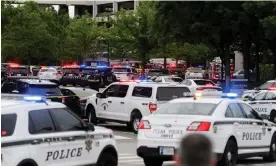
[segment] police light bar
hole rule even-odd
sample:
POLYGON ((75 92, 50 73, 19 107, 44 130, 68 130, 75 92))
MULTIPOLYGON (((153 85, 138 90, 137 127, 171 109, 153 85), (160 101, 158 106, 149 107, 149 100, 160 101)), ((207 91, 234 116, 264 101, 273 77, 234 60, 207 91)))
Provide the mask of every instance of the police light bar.
POLYGON ((46 98, 41 96, 25 96, 24 95, 23 100, 30 102, 39 102, 44 103, 48 105, 46 101, 46 98))
POLYGON ((9 66, 10 67, 19 67, 19 64, 14 63, 10 63, 9 66))
POLYGON ((96 67, 101 68, 105 68, 109 66, 105 65, 99 65, 96 67))

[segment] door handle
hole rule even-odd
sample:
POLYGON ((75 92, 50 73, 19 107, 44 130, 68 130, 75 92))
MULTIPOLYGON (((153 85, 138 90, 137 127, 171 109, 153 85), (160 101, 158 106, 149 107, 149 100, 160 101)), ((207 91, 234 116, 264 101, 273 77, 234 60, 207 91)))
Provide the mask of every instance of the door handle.
POLYGON ((124 104, 124 102, 119 102, 122 104, 124 104))
POLYGON ((75 141, 75 138, 73 137, 69 137, 68 136, 67 141, 75 141))
POLYGON ((112 101, 108 101, 108 103, 112 103, 112 101))
POLYGON ((38 140, 33 140, 31 144, 36 145, 36 144, 40 144, 42 142, 38 140))

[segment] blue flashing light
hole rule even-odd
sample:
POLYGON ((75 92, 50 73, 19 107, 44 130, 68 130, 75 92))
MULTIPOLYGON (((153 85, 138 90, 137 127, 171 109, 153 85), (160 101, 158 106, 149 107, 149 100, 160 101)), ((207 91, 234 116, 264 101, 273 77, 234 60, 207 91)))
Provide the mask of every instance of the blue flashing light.
POLYGON ((100 68, 106 68, 108 66, 106 65, 100 65, 96 67, 100 68))
POLYGON ((152 80, 142 79, 141 80, 137 80, 137 82, 144 82, 142 83, 150 82, 154 82, 152 80))
POLYGON ((85 64, 83 64, 79 66, 83 67, 87 67, 86 66, 85 64))
POLYGON ((26 96, 25 95, 24 100, 29 101, 41 101, 44 99, 40 96, 26 96))
POLYGON ((238 97, 238 94, 234 93, 227 93, 227 97, 238 97))

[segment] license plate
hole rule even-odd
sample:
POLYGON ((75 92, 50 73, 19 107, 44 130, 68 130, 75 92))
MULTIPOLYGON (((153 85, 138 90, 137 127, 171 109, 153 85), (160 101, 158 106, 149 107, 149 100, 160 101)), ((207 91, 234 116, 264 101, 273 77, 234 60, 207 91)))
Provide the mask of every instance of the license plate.
POLYGON ((21 76, 21 74, 17 74, 17 76, 21 76))
POLYGON ((162 155, 174 155, 174 148, 172 147, 160 147, 159 149, 159 153, 162 155))

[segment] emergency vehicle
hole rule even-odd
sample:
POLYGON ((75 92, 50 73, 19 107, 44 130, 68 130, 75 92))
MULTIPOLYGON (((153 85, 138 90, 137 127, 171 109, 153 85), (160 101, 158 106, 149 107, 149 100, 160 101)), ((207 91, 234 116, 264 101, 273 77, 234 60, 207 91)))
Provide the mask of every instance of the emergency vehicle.
POLYGON ((15 63, 9 63, 8 67, 7 65, 7 69, 6 71, 8 76, 30 76, 30 73, 27 66, 20 65, 15 63))
POLYGON ((153 114, 143 117, 139 124, 139 127, 137 139, 137 155, 143 159, 146 166, 154 165, 157 166, 161 166, 164 161, 171 161, 176 152, 179 148, 179 143, 182 137, 191 133, 199 133, 208 136, 212 142, 213 146, 213 151, 217 156, 218 164, 222 166, 235 166, 238 158, 257 157, 261 156, 268 161, 272 162, 276 161, 276 126, 275 124, 261 118, 259 114, 248 104, 241 100, 234 99, 237 95, 232 93, 228 94, 221 94, 222 98, 212 97, 205 98, 199 93, 193 97, 174 99, 164 105, 153 114))
POLYGON ((185 75, 185 79, 203 79, 203 72, 201 68, 189 67, 186 72, 185 75))
POLYGON ((253 89, 254 90, 250 90, 244 91, 244 92, 242 97, 244 98, 253 97, 258 94, 258 93, 263 92, 270 90, 275 90, 276 88, 276 80, 270 80, 266 82, 258 87, 253 89))
POLYGON ((112 71, 116 77, 117 80, 137 80, 139 77, 139 75, 135 68, 132 67, 128 65, 114 65, 112 71))
POLYGON ((56 83, 59 83, 59 81, 61 78, 63 73, 60 71, 59 71, 54 67, 41 67, 41 68, 38 73, 38 78, 42 80, 48 80, 52 81, 56 83))
POLYGON ((213 82, 211 80, 203 79, 186 79, 181 83, 189 87, 190 89, 193 93, 198 92, 212 92, 217 91, 222 92, 222 88, 218 86, 213 82))
POLYGON ((63 66, 63 75, 59 81, 61 85, 65 86, 68 84, 70 84, 74 86, 79 85, 85 87, 85 86, 89 86, 90 88, 98 91, 100 87, 100 77, 96 76, 97 72, 95 73, 85 69, 83 68, 82 70, 81 66, 74 64, 70 65, 63 66))
POLYGON ((276 87, 275 90, 265 91, 267 92, 261 92, 254 97, 253 98, 249 97, 249 104, 251 104, 254 109, 261 115, 263 115, 267 116, 267 120, 268 119, 272 122, 276 123, 276 87))
POLYGON ((29 66, 29 71, 31 76, 38 76, 38 74, 41 68, 40 66, 29 66))
POLYGON ((118 156, 115 139, 112 130, 101 127, 94 127, 94 125, 90 123, 86 123, 80 119, 63 104, 56 102, 50 102, 46 101, 39 96, 24 96, 23 99, 2 99, 1 108, 1 166, 53 166, 62 165, 66 166, 81 165, 107 165, 118 166, 118 156))
POLYGON ((165 103, 174 98, 183 97, 183 92, 191 92, 187 86, 179 84, 167 84, 150 82, 141 80, 142 81, 136 80, 132 81, 126 80, 122 80, 121 82, 117 82, 113 83, 106 88, 102 93, 98 93, 90 97, 87 101, 86 110, 86 114, 90 122, 97 124, 98 121, 111 121, 121 123, 125 123, 134 133, 138 133, 138 125, 141 118, 145 116, 149 115, 153 113, 165 103))
MULTIPOLYGON (((225 74, 223 75, 223 78, 221 74, 221 73, 223 65, 222 66, 222 62, 220 58, 219 57, 215 58, 212 62, 210 62, 207 70, 209 79, 216 80, 222 80, 226 79, 224 78, 225 74)), ((233 75, 235 70, 233 60, 230 60, 230 77, 233 78, 233 75)), ((223 74, 224 72, 225 73, 225 69, 223 67, 223 74)))

